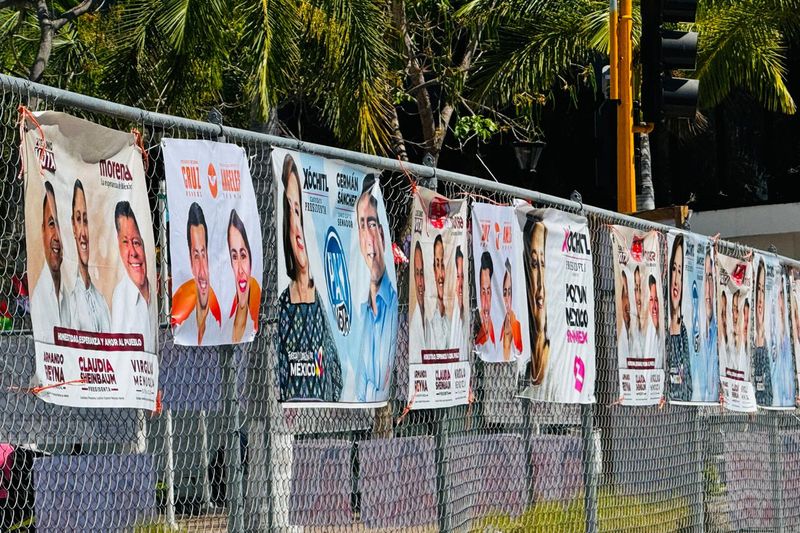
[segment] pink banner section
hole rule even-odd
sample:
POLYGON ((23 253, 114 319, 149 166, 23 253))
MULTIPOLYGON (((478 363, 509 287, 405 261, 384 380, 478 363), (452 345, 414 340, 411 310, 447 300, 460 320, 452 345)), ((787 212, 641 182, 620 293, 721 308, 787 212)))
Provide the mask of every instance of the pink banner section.
POLYGON ((358 445, 359 465, 359 490, 361 494, 361 520, 368 527, 392 528, 436 524, 437 516, 435 438, 428 436, 361 441, 358 445))
POLYGON ((351 495, 351 442, 342 440, 325 439, 321 440, 294 441, 291 489, 289 500, 289 520, 292 525, 311 526, 322 526, 345 525, 352 522, 350 505, 351 495))

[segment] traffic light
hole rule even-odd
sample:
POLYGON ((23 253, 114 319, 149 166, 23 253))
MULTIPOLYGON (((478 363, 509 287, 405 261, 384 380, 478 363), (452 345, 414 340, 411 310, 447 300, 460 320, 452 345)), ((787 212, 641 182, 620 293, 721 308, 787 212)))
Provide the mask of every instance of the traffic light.
POLYGON ((642 23, 640 44, 642 73, 641 96, 643 117, 645 121, 655 123, 669 117, 693 118, 696 112, 700 83, 696 80, 675 77, 671 74, 673 70, 694 70, 696 66, 698 33, 668 30, 663 27, 664 23, 694 22, 697 8, 697 0, 641 0, 641 17, 642 23))

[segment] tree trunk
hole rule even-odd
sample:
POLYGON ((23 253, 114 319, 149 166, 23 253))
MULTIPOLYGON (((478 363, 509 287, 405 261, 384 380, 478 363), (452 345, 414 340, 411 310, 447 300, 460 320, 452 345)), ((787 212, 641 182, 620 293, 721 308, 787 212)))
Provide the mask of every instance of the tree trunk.
POLYGON ((639 148, 640 160, 640 164, 639 187, 637 191, 637 211, 643 211, 655 209, 655 195, 653 185, 650 143, 648 134, 644 133, 639 135, 640 150, 639 148))
POLYGON ((29 79, 34 82, 39 82, 49 61, 50 56, 52 52, 52 46, 55 31, 52 24, 46 14, 44 17, 40 14, 39 18, 40 22, 40 36, 38 52, 35 60, 30 70, 29 79))

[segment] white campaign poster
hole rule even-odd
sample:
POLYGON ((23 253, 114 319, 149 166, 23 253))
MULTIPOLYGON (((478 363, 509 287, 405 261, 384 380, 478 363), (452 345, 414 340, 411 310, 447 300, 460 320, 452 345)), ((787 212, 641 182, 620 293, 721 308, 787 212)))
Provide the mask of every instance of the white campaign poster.
MULTIPOLYGON (((529 349, 527 301, 525 290, 525 275, 522 265, 521 232, 517 230, 515 208, 511 206, 501 206, 475 202, 472 206, 472 239, 473 265, 480 323, 474 340, 475 350, 484 361, 502 363, 515 361, 529 349)), ((458 264, 462 257, 456 256, 457 268, 458 264)))
POLYGON ((278 316, 277 349, 278 400, 285 406, 379 407, 388 401, 394 367, 398 322, 398 290, 392 250, 392 240, 377 171, 303 153, 274 148, 271 155, 276 190, 278 259, 278 316))
POLYGON ((618 370, 621 404, 626 405, 654 405, 660 402, 664 394, 664 308, 662 284, 660 234, 655 231, 644 232, 615 224, 610 229, 614 249, 613 258, 614 269, 618 370))
POLYGON ((752 352, 753 378, 757 406, 769 409, 794 409, 795 401, 795 371, 790 337, 786 291, 788 283, 783 266, 774 255, 756 253, 753 260, 755 266, 754 291, 754 322, 752 352))
POLYGON ((719 382, 718 332, 716 284, 716 261, 714 245, 709 238, 686 232, 672 231, 668 235, 668 278, 667 295, 669 336, 667 347, 669 375, 669 399, 671 403, 696 404, 719 404, 719 382), (689 336, 684 339, 683 331, 689 336))
POLYGON ((468 403, 470 378, 469 353, 469 291, 464 285, 465 271, 461 257, 467 253, 467 200, 452 200, 420 187, 415 194, 412 209, 411 276, 409 295, 409 402, 412 409, 437 408, 468 403))
POLYGON ((62 113, 46 112, 34 116, 24 111, 25 130, 21 146, 25 184, 25 219, 32 322, 36 357, 36 384, 41 399, 62 405, 86 407, 122 407, 154 409, 158 385, 158 359, 156 353, 158 335, 155 254, 152 219, 147 195, 142 156, 133 134, 112 130, 62 113))
POLYGON ((596 369, 593 256, 588 225, 584 217, 552 209, 536 209, 524 205, 516 208, 517 220, 514 230, 521 233, 523 264, 525 273, 528 310, 530 349, 518 361, 520 395, 533 400, 563 403, 594 403, 596 369))
POLYGON ((258 328, 263 262, 261 224, 245 151, 237 145, 203 140, 162 139, 167 190, 171 278, 171 320, 176 345, 205 346, 243 343, 252 341, 258 328))
POLYGON ((743 412, 752 412, 756 410, 756 400, 751 369, 751 337, 753 318, 753 294, 754 273, 750 259, 739 259, 717 252, 717 293, 719 326, 718 333, 718 345, 722 401, 728 410, 743 412))

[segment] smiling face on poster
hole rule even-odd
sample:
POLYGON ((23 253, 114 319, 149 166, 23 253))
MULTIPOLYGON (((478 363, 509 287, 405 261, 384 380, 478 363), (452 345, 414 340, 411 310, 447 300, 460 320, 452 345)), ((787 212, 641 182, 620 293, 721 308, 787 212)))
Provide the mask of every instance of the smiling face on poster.
POLYGON ((475 279, 478 301, 480 324, 475 341, 475 349, 483 360, 489 362, 511 362, 520 357, 528 345, 528 319, 524 271, 522 265, 521 242, 514 240, 515 234, 519 239, 520 233, 513 230, 516 220, 514 207, 479 203, 473 203, 472 208, 472 239, 475 279))
POLYGON ((48 112, 38 115, 37 124, 24 134, 21 150, 25 163, 25 204, 28 265, 31 290, 31 314, 36 351, 36 377, 45 390, 38 396, 48 402, 83 407, 130 407, 153 408, 158 380, 157 336, 157 298, 155 280, 155 248, 142 159, 132 134, 115 131, 64 114, 48 112))
POLYGON ((279 399, 286 406, 309 406, 370 407, 382 405, 387 401, 393 375, 398 319, 397 285, 389 230, 378 173, 372 170, 287 150, 273 149, 272 162, 277 193, 278 245, 279 302, 278 363, 279 399))
POLYGON ((753 318, 752 308, 754 279, 753 264, 750 260, 743 260, 718 252, 716 275, 719 326, 718 339, 721 390, 724 404, 727 409, 742 412, 751 412, 756 410, 756 400, 751 371, 751 338, 753 318))
POLYGON ((234 344, 252 341, 258 329, 263 271, 261 224, 245 151, 237 145, 201 140, 162 139, 170 230, 170 250, 172 281, 172 298, 171 319, 176 344, 192 346, 234 344))
POLYGON ((661 284, 661 247, 658 232, 643 232, 617 225, 610 228, 614 249, 615 299, 617 322, 617 346, 620 392, 623 405, 653 405, 659 403, 664 393, 664 353, 663 294, 661 284))
POLYGON ((525 291, 528 309, 530 353, 518 359, 520 396, 534 400, 563 403, 593 403, 595 386, 594 286, 593 277, 592 251, 586 218, 552 209, 535 209, 529 206, 518 206, 516 212, 515 230, 520 236, 525 278, 525 291))

